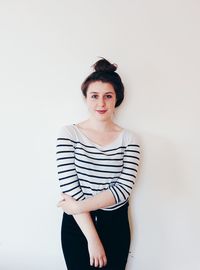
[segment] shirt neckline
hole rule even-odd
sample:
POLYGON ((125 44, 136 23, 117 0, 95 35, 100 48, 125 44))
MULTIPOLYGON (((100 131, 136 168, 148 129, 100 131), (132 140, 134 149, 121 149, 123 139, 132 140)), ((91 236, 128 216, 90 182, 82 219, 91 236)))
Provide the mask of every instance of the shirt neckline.
POLYGON ((93 141, 84 134, 76 124, 73 124, 73 128, 74 126, 78 132, 85 138, 86 138, 89 143, 97 147, 102 149, 109 148, 111 146, 115 145, 124 133, 125 131, 124 127, 122 130, 121 130, 119 134, 116 138, 117 139, 112 140, 114 141, 106 145, 100 145, 93 141))

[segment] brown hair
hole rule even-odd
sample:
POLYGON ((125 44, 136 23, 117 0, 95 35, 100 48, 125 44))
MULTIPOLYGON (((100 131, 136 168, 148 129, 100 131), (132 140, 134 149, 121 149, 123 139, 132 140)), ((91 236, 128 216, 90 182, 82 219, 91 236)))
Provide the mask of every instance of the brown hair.
POLYGON ((95 71, 90 74, 83 82, 81 85, 81 89, 84 96, 86 97, 87 95, 87 90, 90 84, 90 83, 98 81, 109 83, 112 85, 115 91, 116 97, 116 102, 115 107, 118 107, 122 102, 124 98, 124 86, 119 75, 115 72, 117 68, 117 64, 112 64, 107 60, 105 58, 101 57, 103 59, 98 60, 95 64, 92 65, 95 71))

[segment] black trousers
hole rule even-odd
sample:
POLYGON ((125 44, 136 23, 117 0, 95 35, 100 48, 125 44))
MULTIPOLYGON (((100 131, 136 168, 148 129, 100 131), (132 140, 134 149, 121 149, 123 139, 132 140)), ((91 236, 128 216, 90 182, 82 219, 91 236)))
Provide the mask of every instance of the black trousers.
MULTIPOLYGON (((109 211, 105 211, 100 209, 95 211, 90 212, 95 225, 96 229, 104 247, 107 259, 107 265, 99 269, 110 270, 125 270, 130 244, 130 230, 128 218, 128 207, 129 203, 127 202, 125 205, 115 210, 109 211)), ((66 264, 68 270, 91 270, 98 269, 98 267, 90 266, 89 254, 88 249, 87 241, 84 235, 77 224, 72 215, 68 215, 65 213, 63 213, 63 217, 61 231, 61 238, 62 248, 66 264)))

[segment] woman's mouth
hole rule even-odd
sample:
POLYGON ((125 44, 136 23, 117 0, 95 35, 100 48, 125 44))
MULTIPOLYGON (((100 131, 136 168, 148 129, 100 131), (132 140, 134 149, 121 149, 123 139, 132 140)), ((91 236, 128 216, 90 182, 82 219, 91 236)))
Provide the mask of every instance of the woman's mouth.
POLYGON ((95 110, 99 113, 102 114, 106 113, 107 110, 95 110))

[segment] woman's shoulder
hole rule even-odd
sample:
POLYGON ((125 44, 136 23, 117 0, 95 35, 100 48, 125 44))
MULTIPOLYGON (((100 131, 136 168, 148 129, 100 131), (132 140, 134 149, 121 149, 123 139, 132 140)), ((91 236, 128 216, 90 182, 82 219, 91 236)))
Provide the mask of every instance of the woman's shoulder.
POLYGON ((124 139, 127 145, 128 144, 135 144, 140 145, 140 143, 139 134, 134 130, 128 128, 124 128, 124 139))
POLYGON ((61 137, 65 138, 74 139, 75 137, 75 132, 73 126, 73 124, 65 124, 63 125, 58 128, 57 137, 61 137))

